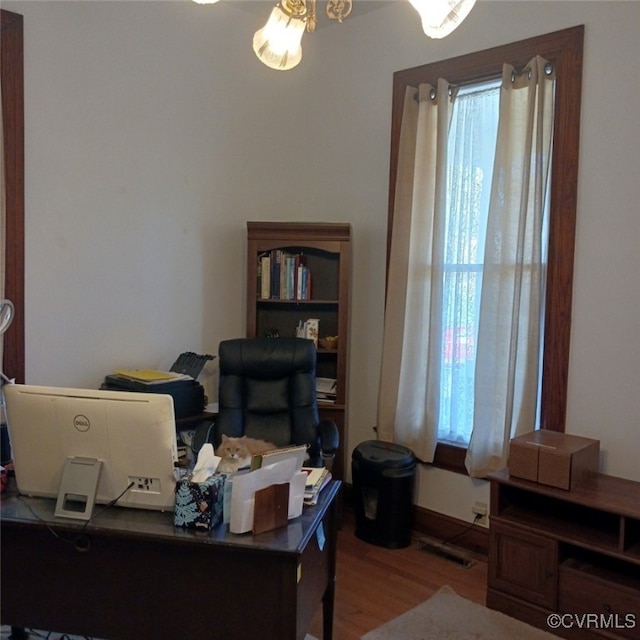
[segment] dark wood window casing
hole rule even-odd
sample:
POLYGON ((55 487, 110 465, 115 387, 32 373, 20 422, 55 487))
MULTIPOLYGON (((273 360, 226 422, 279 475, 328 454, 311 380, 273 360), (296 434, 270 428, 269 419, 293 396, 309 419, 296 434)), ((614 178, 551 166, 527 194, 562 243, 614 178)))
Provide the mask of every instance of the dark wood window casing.
POLYGON ((13 322, 5 334, 2 370, 9 378, 15 378, 17 382, 24 382, 25 372, 24 309, 24 110, 23 69, 23 20, 21 15, 1 9, 0 70, 2 92, 2 115, 6 204, 6 268, 5 297, 14 302, 16 314, 13 322))
MULTIPOLYGON (((575 231, 576 221, 578 165, 584 26, 580 25, 552 33, 446 60, 399 71, 394 74, 393 85, 387 260, 388 265, 394 206, 400 130, 405 88, 423 83, 435 84, 440 77, 454 84, 462 84, 499 76, 505 61, 520 70, 537 54, 554 63, 556 74, 555 118, 550 203, 549 253, 547 282, 541 406, 541 427, 562 432, 565 426, 571 321, 575 231)), ((434 465, 464 473, 465 448, 440 443, 437 448, 434 465)))

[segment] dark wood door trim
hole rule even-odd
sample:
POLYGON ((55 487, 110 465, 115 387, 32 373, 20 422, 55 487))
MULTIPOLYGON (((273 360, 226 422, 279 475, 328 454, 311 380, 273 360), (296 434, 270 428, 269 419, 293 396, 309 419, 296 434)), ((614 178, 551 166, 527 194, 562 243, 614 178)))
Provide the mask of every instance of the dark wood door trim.
POLYGON ((24 86, 23 43, 23 16, 1 9, 0 70, 2 90, 2 117, 4 148, 4 161, 7 221, 6 226, 6 271, 5 296, 14 303, 16 311, 14 320, 4 337, 4 353, 2 369, 6 375, 24 383, 25 371, 24 305, 24 212, 25 208, 24 189, 24 86))

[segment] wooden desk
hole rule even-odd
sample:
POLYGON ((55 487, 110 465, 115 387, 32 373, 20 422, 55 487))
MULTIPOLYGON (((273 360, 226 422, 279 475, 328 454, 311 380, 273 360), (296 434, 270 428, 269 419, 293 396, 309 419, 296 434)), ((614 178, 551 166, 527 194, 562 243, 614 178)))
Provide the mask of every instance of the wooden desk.
POLYGON ((1 594, 2 624, 43 629, 115 640, 211 639, 240 640, 251 638, 282 640, 302 640, 321 602, 323 606, 323 640, 332 639, 337 525, 337 497, 341 483, 335 480, 322 493, 317 507, 305 507, 302 516, 290 521, 287 527, 258 535, 229 533, 226 524, 207 532, 184 530, 173 526, 173 514, 113 507, 95 518, 90 525, 54 516, 55 500, 19 497, 13 490, 2 495, 0 508, 2 589, 1 594))

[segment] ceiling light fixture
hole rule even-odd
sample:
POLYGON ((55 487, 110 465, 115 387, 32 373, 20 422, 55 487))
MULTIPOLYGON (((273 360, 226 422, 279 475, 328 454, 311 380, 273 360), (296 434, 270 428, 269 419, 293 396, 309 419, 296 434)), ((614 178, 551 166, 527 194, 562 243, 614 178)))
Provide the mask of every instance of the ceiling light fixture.
POLYGON ((476 0, 408 0, 417 11, 421 17, 423 30, 426 35, 435 39, 445 37, 458 27, 461 22, 466 18, 475 4, 476 0))
POLYGON ((296 66, 302 58, 301 40, 305 30, 313 22, 303 0, 282 0, 273 10, 265 26, 254 34, 253 43, 253 50, 260 61, 271 68, 279 70, 287 70, 296 66))
MULTIPOLYGON (((269 67, 279 70, 289 70, 301 62, 302 54, 301 41, 305 31, 314 32, 317 24, 316 9, 316 0, 280 0, 273 9, 266 24, 254 34, 253 49, 259 60, 269 67)), ((475 4, 476 0, 408 0, 420 15, 424 33, 431 38, 444 38, 456 29, 467 16, 475 4)), ((326 10, 328 17, 341 23, 350 13, 352 8, 352 0, 328 0, 326 10)), ((219 0, 193 0, 202 4, 212 4, 219 0)))

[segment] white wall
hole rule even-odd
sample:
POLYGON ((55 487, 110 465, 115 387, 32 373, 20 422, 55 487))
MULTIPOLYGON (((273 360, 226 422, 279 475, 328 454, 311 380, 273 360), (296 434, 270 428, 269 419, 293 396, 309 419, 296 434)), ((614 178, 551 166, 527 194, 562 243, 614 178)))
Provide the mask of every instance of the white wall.
MULTIPOLYGON (((245 224, 247 220, 347 221, 353 225, 354 249, 348 454, 359 442, 373 437, 382 329, 392 72, 583 23, 586 27, 578 220, 567 431, 601 439, 605 472, 639 480, 640 352, 640 289, 635 281, 640 270, 640 195, 637 108, 640 98, 637 66, 640 2, 480 1, 464 24, 446 40, 431 41, 422 34, 416 14, 407 2, 382 3, 373 11, 304 37, 304 59, 297 69, 281 74, 259 64, 250 49, 252 33, 265 22, 270 3, 257 3, 253 11, 224 2, 205 7, 186 2, 68 2, 4 1, 2 7, 25 15, 26 227, 26 371, 28 383, 95 386, 115 367, 168 366, 182 350, 216 353, 219 340, 244 334, 245 224)), ((488 484, 434 469, 419 470, 417 504, 469 521, 474 500, 488 500, 488 484)))

